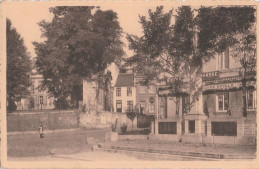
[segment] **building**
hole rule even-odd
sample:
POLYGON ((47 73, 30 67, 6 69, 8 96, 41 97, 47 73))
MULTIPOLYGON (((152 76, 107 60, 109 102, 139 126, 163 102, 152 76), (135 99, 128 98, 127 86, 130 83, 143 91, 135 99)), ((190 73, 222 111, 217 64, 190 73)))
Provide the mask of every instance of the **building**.
POLYGON ((113 111, 113 87, 115 84, 117 77, 119 73, 119 69, 117 65, 115 63, 111 63, 105 70, 104 73, 98 73, 90 77, 83 80, 83 98, 82 105, 86 105, 86 110, 89 114, 92 111, 113 111))
POLYGON ((83 80, 83 103, 86 107, 86 111, 89 113, 92 111, 96 112, 97 111, 112 111, 113 104, 112 99, 113 101, 113 92, 111 84, 112 76, 110 71, 109 71, 105 74, 99 73, 92 76, 83 80))
POLYGON ((33 71, 30 77, 31 78, 31 82, 32 84, 29 89, 30 95, 27 97, 20 100, 16 102, 17 108, 17 110, 36 110, 53 109, 55 108, 54 103, 54 97, 49 94, 47 90, 44 90, 40 88, 41 84, 43 79, 41 74, 40 74, 34 70, 33 71))
POLYGON ((189 86, 187 86, 187 90, 179 94, 180 99, 179 111, 176 111, 177 107, 176 101, 177 97, 177 93, 172 93, 168 87, 167 89, 167 84, 158 86, 158 117, 155 121, 154 137, 158 139, 180 141, 187 142, 210 143, 235 144, 256 144, 256 95, 256 70, 252 68, 248 70, 246 75, 247 81, 247 86, 246 101, 247 111, 246 116, 243 110, 242 73, 241 65, 233 58, 228 50, 219 54, 208 62, 203 64, 203 73, 199 81, 202 85, 202 93, 198 95, 198 98, 194 104, 190 106, 191 101, 190 94, 195 91, 189 91, 189 86))
POLYGON ((243 111, 244 106, 243 102, 242 79, 242 69, 240 63, 235 61, 233 57, 232 58, 228 49, 211 60, 206 64, 203 65, 203 103, 205 112, 208 114, 206 135, 209 142, 219 143, 240 144, 254 144, 256 140, 256 104, 257 106, 256 97, 256 70, 255 68, 247 70, 246 79, 248 79, 247 83, 246 104, 247 112, 243 111))
POLYGON ((134 74, 130 73, 120 73, 117 78, 114 88, 113 97, 113 102, 114 112, 123 113, 127 112, 125 111, 129 111, 133 110, 136 105, 136 88, 134 82, 134 74))
POLYGON ((140 114, 153 115, 157 115, 158 105, 158 100, 157 96, 156 85, 148 85, 144 83, 145 76, 144 76, 140 74, 136 74, 135 77, 136 96, 136 104, 140 114))

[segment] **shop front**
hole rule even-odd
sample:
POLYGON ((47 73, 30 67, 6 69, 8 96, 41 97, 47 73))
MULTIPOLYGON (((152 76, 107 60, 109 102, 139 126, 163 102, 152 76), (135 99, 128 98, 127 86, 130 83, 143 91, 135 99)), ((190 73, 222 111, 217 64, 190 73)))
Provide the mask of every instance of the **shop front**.
POLYGON ((256 138, 256 82, 252 76, 247 76, 246 91, 246 112, 244 111, 243 94, 242 77, 239 69, 234 69, 226 71, 218 71, 203 73, 203 108, 205 113, 208 116, 206 124, 206 135, 204 141, 206 143, 236 144, 255 144, 256 138))

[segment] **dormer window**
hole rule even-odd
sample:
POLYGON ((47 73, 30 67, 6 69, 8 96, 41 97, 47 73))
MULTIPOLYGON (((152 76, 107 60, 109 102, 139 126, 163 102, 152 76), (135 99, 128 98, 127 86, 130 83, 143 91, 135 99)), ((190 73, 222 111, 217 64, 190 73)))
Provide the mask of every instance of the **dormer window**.
POLYGON ((218 70, 229 69, 229 48, 228 48, 223 52, 218 54, 218 70))

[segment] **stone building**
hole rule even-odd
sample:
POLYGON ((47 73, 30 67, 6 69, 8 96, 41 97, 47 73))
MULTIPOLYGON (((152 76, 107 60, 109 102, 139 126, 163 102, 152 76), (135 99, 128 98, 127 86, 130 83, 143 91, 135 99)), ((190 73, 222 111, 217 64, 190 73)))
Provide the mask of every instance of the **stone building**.
POLYGON ((246 76, 247 80, 246 107, 247 111, 245 113, 244 110, 242 84, 242 69, 239 63, 235 61, 233 57, 231 57, 229 50, 219 54, 219 55, 203 66, 203 96, 204 110, 207 112, 208 116, 206 125, 207 129, 205 133, 208 142, 236 144, 254 144, 256 137, 256 104, 257 106, 256 97, 256 70, 255 68, 247 70, 246 76))
POLYGON ((89 113, 93 111, 95 112, 98 111, 112 111, 113 105, 112 106, 113 94, 112 86, 111 84, 112 76, 110 71, 109 71, 105 74, 99 73, 92 76, 83 80, 83 102, 82 104, 86 106, 86 111, 89 113))
POLYGON ((53 109, 55 108, 54 103, 54 97, 49 94, 48 91, 40 88, 43 78, 41 74, 40 74, 35 70, 33 70, 31 76, 30 74, 31 82, 32 83, 29 89, 30 95, 27 97, 25 97, 20 100, 16 102, 17 108, 17 110, 36 110, 53 109))
POLYGON ((158 139, 179 141, 188 142, 212 143, 235 144, 256 144, 256 104, 256 70, 254 69, 247 70, 246 78, 250 80, 247 81, 247 89, 246 98, 247 114, 243 110, 243 100, 241 66, 240 63, 233 58, 228 50, 219 54, 208 62, 203 64, 203 72, 202 77, 198 79, 202 85, 202 93, 198 95, 198 99, 193 106, 189 106, 191 101, 190 94, 189 88, 187 85, 187 91, 183 91, 180 101, 179 113, 176 112, 176 98, 175 94, 170 92, 166 85, 158 87, 158 117, 155 121, 155 132, 154 138, 158 139))

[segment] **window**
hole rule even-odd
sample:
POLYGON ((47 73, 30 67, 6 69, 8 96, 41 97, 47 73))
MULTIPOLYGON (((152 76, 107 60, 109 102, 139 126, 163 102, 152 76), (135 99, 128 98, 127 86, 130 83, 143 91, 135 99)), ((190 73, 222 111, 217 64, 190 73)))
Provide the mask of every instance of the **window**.
POLYGON ((149 112, 152 113, 153 113, 155 108, 154 104, 155 100, 154 102, 155 99, 154 98, 150 98, 149 103, 149 112))
POLYGON ((250 110, 255 110, 257 105, 256 95, 256 91, 248 91, 247 94, 247 109, 250 110))
POLYGON ((189 120, 189 133, 195 133, 195 120, 189 120))
POLYGON ((127 111, 132 111, 133 109, 133 101, 127 101, 127 111))
POLYGON ((121 88, 116 88, 116 96, 121 96, 121 88))
POLYGON ((235 122, 213 122, 211 123, 212 135, 215 136, 237 136, 237 123, 235 122))
POLYGON ((40 104, 42 105, 43 103, 43 96, 40 96, 39 99, 40 104))
POLYGON ((190 96, 183 96, 182 99, 182 111, 185 115, 186 114, 189 112, 190 108, 190 96))
POLYGON ((227 111, 229 106, 229 100, 228 93, 220 93, 222 94, 218 94, 217 97, 217 111, 227 111))
POLYGON ((145 110, 145 101, 140 101, 140 114, 144 114, 145 110))
POLYGON ((144 86, 140 86, 140 93, 146 93, 146 88, 148 87, 144 86))
POLYGON ((116 112, 122 112, 122 100, 117 100, 116 103, 116 112))
POLYGON ((154 86, 150 86, 149 89, 149 93, 155 93, 156 91, 155 87, 154 86))
POLYGON ((132 87, 127 87, 127 96, 132 96, 132 87))
POLYGON ((229 49, 226 49, 226 50, 218 55, 218 69, 220 70, 224 69, 228 69, 229 67, 229 49))
POLYGON ((175 122, 159 122, 158 125, 158 130, 159 134, 177 134, 177 123, 175 122))

